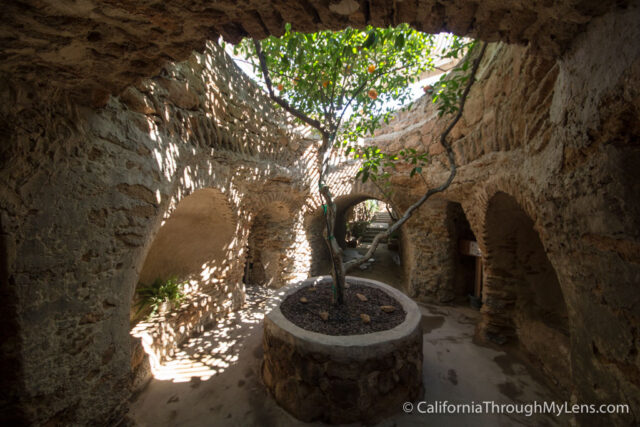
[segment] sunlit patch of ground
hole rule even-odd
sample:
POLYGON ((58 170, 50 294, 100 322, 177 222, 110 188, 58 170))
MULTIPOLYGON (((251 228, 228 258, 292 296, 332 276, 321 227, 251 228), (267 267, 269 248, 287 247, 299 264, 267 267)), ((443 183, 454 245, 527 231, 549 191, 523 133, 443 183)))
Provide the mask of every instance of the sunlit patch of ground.
POLYGON ((206 331, 192 337, 182 344, 172 357, 154 370, 154 379, 159 380, 169 380, 175 382, 187 382, 195 378, 205 381, 222 372, 237 362, 241 351, 245 348, 245 338, 250 335, 261 332, 260 328, 264 315, 265 306, 268 300, 276 291, 267 287, 247 287, 247 296, 245 306, 241 309, 231 313, 225 318, 213 325, 206 331))
MULTIPOLYGON (((130 416, 138 426, 295 426, 304 425, 282 410, 268 394, 260 379, 260 369, 262 357, 262 321, 269 296, 276 292, 267 288, 251 287, 247 289, 247 302, 244 308, 201 335, 191 338, 163 368, 131 405, 130 416)), ((534 372, 509 352, 478 346, 471 341, 478 312, 466 308, 422 305, 424 341, 423 350, 424 354, 423 375, 425 390, 424 400, 428 402, 443 401, 462 403, 490 401, 505 403, 560 400, 536 377, 534 372)), ((399 407, 397 414, 379 424, 384 427, 399 426, 502 426, 523 425, 527 426, 566 425, 568 420, 547 415, 507 415, 449 414, 431 415, 414 413, 405 415, 399 407)))

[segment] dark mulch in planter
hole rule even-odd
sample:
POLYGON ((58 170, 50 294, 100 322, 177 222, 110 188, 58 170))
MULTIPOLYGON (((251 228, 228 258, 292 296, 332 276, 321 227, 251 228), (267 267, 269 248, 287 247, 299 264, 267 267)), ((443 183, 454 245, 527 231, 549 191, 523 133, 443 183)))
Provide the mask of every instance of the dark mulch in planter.
POLYGON ((400 304, 391 296, 379 289, 361 285, 350 284, 345 290, 345 300, 343 305, 337 306, 332 304, 333 291, 330 283, 324 283, 314 286, 309 286, 302 288, 285 299, 280 308, 284 316, 290 321, 303 329, 328 335, 352 335, 363 334, 391 329, 404 321, 406 314, 400 304), (394 306, 395 310, 389 313, 382 310, 380 306, 394 306), (364 323, 361 317, 363 313, 370 316, 370 323, 364 323), (364 295, 368 300, 363 302, 356 296, 357 292, 364 295), (327 320, 323 320, 320 313, 326 311, 329 315, 327 320), (305 303, 300 301, 303 296, 309 301, 305 303))

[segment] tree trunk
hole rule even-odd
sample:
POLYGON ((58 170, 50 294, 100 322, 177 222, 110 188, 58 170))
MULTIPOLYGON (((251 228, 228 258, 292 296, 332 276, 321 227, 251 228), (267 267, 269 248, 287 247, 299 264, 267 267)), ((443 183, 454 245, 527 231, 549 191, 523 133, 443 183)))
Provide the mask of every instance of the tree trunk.
POLYGON ((330 254, 332 266, 331 274, 333 279, 333 284, 334 304, 340 304, 344 303, 345 271, 342 256, 342 250, 336 240, 334 233, 337 215, 336 209, 337 209, 332 197, 329 186, 324 183, 324 179, 328 165, 330 149, 333 140, 330 136, 325 134, 323 137, 323 143, 319 155, 319 164, 320 176, 319 181, 320 193, 325 201, 324 212, 327 233, 325 238, 330 254))

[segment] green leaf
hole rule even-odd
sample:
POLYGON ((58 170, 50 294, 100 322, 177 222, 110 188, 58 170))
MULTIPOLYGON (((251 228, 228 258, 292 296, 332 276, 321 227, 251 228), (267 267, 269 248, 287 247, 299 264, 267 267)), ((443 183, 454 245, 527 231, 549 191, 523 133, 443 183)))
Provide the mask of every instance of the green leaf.
POLYGON ((364 49, 368 49, 373 46, 376 40, 375 30, 371 30, 367 38, 363 44, 362 47, 364 49))

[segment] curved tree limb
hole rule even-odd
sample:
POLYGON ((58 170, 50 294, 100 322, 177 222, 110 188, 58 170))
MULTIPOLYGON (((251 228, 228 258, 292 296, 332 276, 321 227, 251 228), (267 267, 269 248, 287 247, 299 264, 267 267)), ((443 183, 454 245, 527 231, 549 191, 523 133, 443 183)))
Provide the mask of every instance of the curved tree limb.
POLYGON ((451 146, 447 141, 447 137, 453 128, 458 122, 462 116, 467 97, 472 86, 475 81, 476 74, 487 47, 487 43, 484 42, 480 52, 474 62, 468 82, 461 97, 457 114, 445 129, 440 136, 440 142, 446 151, 450 166, 450 174, 446 181, 439 186, 428 190, 419 200, 408 208, 402 217, 383 232, 377 234, 374 239, 370 247, 364 256, 345 263, 344 270, 348 271, 362 264, 372 257, 381 240, 388 237, 403 225, 419 207, 433 195, 443 191, 449 187, 457 172, 454 153, 451 146))

